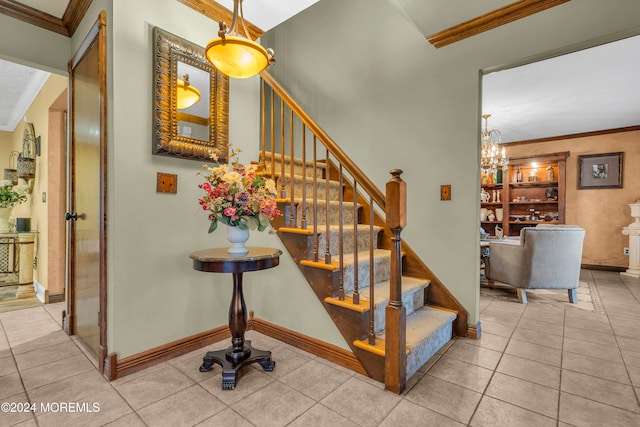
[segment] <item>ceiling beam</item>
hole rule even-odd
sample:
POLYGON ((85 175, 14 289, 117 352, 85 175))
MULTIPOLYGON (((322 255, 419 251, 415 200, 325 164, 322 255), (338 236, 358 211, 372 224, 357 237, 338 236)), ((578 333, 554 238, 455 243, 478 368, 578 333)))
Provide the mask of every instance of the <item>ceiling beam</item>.
POLYGON ((437 48, 445 46, 467 38, 534 14, 569 1, 571 0, 520 0, 516 2, 478 17, 426 37, 429 42, 437 48))
MULTIPOLYGON (((177 0, 180 2, 213 20, 217 22, 224 21, 229 25, 232 23, 232 11, 212 0, 177 0)), ((263 30, 246 20, 244 21, 252 41, 260 37, 264 34, 263 30)), ((214 33, 217 34, 217 29, 214 33)))
POLYGON ((87 10, 93 0, 70 0, 62 19, 13 0, 0 0, 0 13, 56 33, 69 37, 74 33, 87 10))

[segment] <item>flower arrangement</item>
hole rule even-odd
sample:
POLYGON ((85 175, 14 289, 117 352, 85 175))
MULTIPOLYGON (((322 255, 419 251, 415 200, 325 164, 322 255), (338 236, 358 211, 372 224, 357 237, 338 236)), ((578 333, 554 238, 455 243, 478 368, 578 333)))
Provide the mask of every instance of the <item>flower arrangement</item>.
POLYGON ((246 166, 239 162, 239 151, 232 150, 230 155, 231 167, 225 164, 214 167, 203 165, 203 171, 198 171, 198 174, 204 174, 205 182, 197 186, 206 192, 198 201, 204 211, 208 211, 210 224, 208 233, 211 233, 217 229, 218 222, 231 226, 236 226, 244 230, 248 229, 262 231, 270 227, 270 220, 280 215, 276 202, 276 188, 273 180, 256 173, 257 165, 250 165, 246 166))
POLYGON ((12 181, 8 180, 0 180, 0 208, 13 208, 15 205, 23 203, 27 200, 27 196, 22 192, 14 190, 12 181))

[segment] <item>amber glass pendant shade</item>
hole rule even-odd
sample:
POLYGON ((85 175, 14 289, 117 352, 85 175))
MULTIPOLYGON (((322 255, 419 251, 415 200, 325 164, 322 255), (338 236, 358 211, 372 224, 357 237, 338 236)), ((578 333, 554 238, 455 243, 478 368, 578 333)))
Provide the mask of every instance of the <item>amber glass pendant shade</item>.
POLYGON ((176 97, 177 103, 176 102, 177 109, 182 109, 189 108, 200 100, 200 93, 195 87, 191 86, 189 82, 189 78, 186 73, 182 78, 177 80, 177 93, 176 97))
POLYGON ((243 37, 230 36, 226 36, 224 41, 220 38, 213 39, 208 44, 206 50, 207 59, 211 62, 214 67, 227 76, 235 78, 247 78, 256 75, 268 66, 270 58, 266 49, 259 44, 243 37))
POLYGON ((208 43, 205 50, 205 54, 209 62, 220 72, 230 77, 237 78, 246 78, 256 75, 268 67, 271 62, 275 62, 273 50, 265 48, 250 38, 244 20, 242 9, 242 0, 234 0, 234 8, 232 22, 230 27, 223 21, 219 22, 218 37, 208 43), (244 31, 244 36, 240 33, 240 29, 244 31))

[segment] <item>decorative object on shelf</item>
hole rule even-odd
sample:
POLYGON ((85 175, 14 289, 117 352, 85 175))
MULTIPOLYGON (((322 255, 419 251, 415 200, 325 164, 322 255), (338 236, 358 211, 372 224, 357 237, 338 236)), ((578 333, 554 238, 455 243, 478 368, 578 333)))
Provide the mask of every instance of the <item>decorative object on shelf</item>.
POLYGON ((622 275, 638 278, 640 278, 640 198, 633 203, 629 204, 631 211, 631 215, 635 220, 628 226, 623 228, 622 235, 629 235, 629 268, 624 272, 619 273, 622 275))
POLYGON ((496 202, 498 203, 502 203, 501 200, 501 191, 499 190, 497 190, 496 195, 497 197, 496 202))
POLYGON ((503 230, 501 227, 497 226, 495 228, 495 238, 498 239, 502 239, 504 236, 503 230))
POLYGON ((230 28, 223 20, 219 22, 218 37, 209 41, 206 47, 206 57, 217 70, 230 77, 239 78, 247 78, 255 75, 267 68, 270 64, 275 62, 273 49, 266 49, 250 38, 244 20, 242 8, 242 0, 234 0, 234 5, 232 21, 230 28), (240 30, 244 30, 244 35, 240 34, 240 30))
POLYGON ((546 167, 547 173, 547 180, 550 181, 554 181, 555 177, 554 176, 554 170, 552 165, 550 165, 546 167))
POLYGON ((548 200, 557 200, 558 198, 558 191, 557 187, 552 187, 545 190, 545 199, 548 200))
POLYGON ((488 209, 487 216, 488 221, 493 221, 495 220, 495 216, 493 211, 488 209))
POLYGON ((497 208, 495 211, 496 216, 496 220, 501 222, 503 219, 503 212, 504 212, 503 208, 497 208))
POLYGON ((15 223, 16 232, 27 232, 31 230, 31 218, 16 218, 15 223))
MULTIPOLYGON (((209 234, 216 230, 219 222, 234 228, 263 231, 271 228, 270 220, 280 215, 276 202, 276 187, 274 181, 261 175, 256 174, 257 165, 251 165, 245 166, 238 161, 239 151, 232 150, 230 156, 232 160, 230 169, 226 164, 214 168, 204 165, 206 183, 198 185, 206 194, 198 200, 203 209, 210 212, 208 218, 210 222, 209 234)), ((199 175, 203 171, 198 171, 199 175)))
POLYGON ((578 189, 622 188, 622 174, 623 152, 610 153, 590 155, 581 155, 578 160, 579 166, 579 176, 578 189))
POLYGON ((485 120, 485 126, 481 133, 481 138, 482 142, 481 147, 481 173, 488 175, 495 175, 498 167, 505 168, 509 162, 506 156, 505 149, 500 150, 498 145, 501 143, 501 133, 497 130, 488 130, 488 119, 492 114, 486 114, 481 117, 485 120))
POLYGON ((9 168, 4 168, 4 179, 11 181, 13 185, 18 185, 17 162, 17 158, 20 152, 16 151, 11 151, 9 157, 9 168))
POLYGON ((483 188, 481 188, 480 198, 482 203, 488 203, 490 200, 491 195, 483 188))
POLYGON ((17 174, 18 178, 24 179, 27 184, 28 192, 31 193, 33 187, 36 169, 36 138, 33 124, 26 122, 23 138, 23 145, 22 152, 18 154, 17 161, 17 174))
POLYGON ((482 221, 486 221, 488 213, 488 209, 486 208, 481 208, 480 211, 480 220, 482 221))
POLYGON ((27 200, 27 196, 22 192, 14 190, 12 182, 8 180, 2 180, 0 183, 0 233, 6 233, 13 230, 13 225, 10 219, 10 217, 12 210, 15 205, 23 203, 27 200))

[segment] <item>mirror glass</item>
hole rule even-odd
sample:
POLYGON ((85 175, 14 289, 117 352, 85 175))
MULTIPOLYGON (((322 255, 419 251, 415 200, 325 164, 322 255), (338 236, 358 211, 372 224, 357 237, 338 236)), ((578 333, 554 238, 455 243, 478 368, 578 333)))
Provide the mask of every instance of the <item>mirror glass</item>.
POLYGON ((154 120, 153 129, 153 154, 170 156, 203 161, 211 161, 213 155, 217 156, 219 163, 227 162, 228 146, 228 78, 215 70, 205 57, 203 48, 156 27, 153 31, 154 39, 154 66, 153 75, 154 87, 153 96, 154 120), (184 81, 188 79, 188 85, 199 91, 200 99, 188 108, 178 108, 178 85, 184 86, 184 81))

